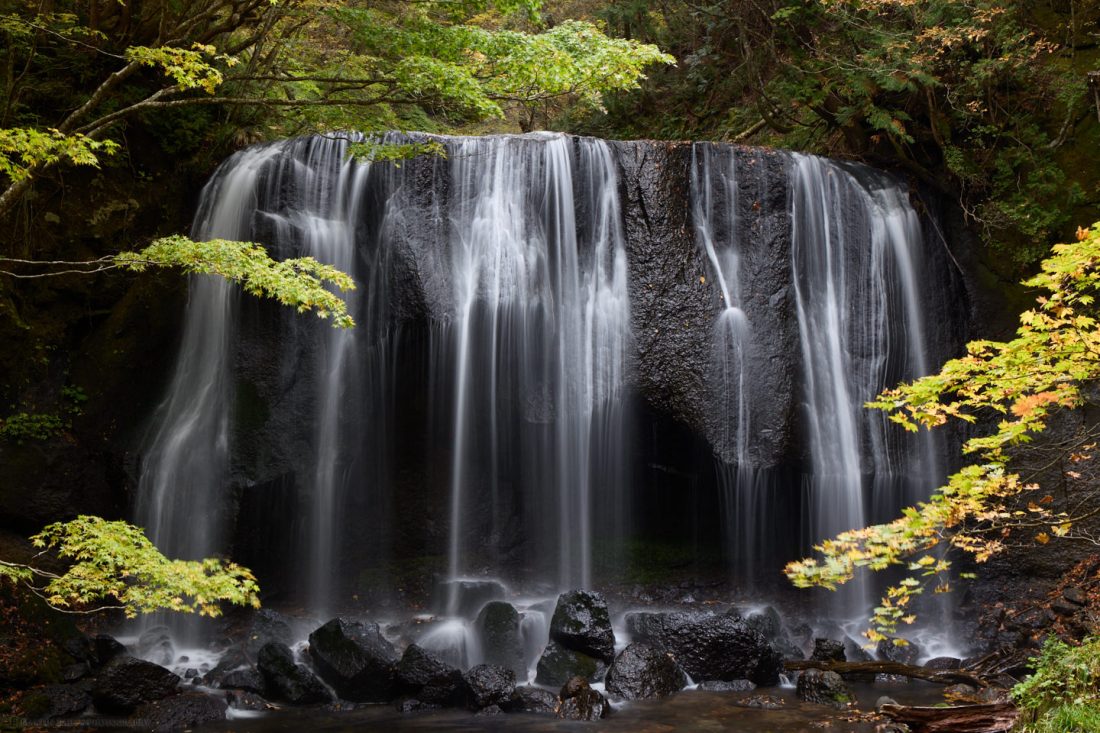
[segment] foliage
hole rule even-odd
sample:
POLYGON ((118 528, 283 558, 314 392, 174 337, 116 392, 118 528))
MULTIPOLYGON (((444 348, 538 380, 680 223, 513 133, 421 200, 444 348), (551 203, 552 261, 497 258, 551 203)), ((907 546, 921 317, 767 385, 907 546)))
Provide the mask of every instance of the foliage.
POLYGON ((1022 733, 1075 733, 1079 731, 1100 730, 1100 688, 1096 685, 1100 678, 1100 638, 1092 637, 1075 648, 1055 638, 1048 639, 1039 657, 1033 660, 1035 669, 1031 677, 1013 688, 1013 698, 1024 714, 1017 728, 1022 733))
POLYGON ((348 274, 308 256, 275 262, 261 245, 216 239, 199 243, 178 235, 160 239, 139 252, 122 252, 112 259, 119 266, 139 273, 152 266, 178 268, 188 273, 218 275, 241 285, 245 292, 258 296, 272 298, 301 312, 311 311, 321 318, 332 318, 334 327, 347 328, 354 326, 354 321, 347 311, 346 303, 325 286, 330 285, 341 291, 354 290, 355 284, 348 274))
POLYGON ((66 428, 66 423, 59 415, 50 413, 29 413, 24 411, 15 413, 0 420, 0 439, 20 443, 26 440, 46 440, 61 433, 66 428))
MULTIPOLYGON (((930 552, 943 543, 972 555, 979 564, 1004 549, 1010 533, 1027 533, 1039 543, 1073 535, 1078 516, 1050 509, 1055 499, 1049 494, 1020 506, 1017 495, 1039 489, 1011 469, 1013 451, 1030 442, 1057 410, 1078 407, 1086 401, 1085 391, 1100 377, 1100 335, 1095 298, 1100 288, 1100 227, 1099 223, 1088 230, 1078 229, 1078 243, 1057 245, 1039 273, 1024 284, 1047 291, 1036 307, 1021 314, 1016 338, 1008 342, 980 341, 968 343, 966 356, 946 362, 940 372, 884 392, 867 406, 886 411, 891 419, 911 431, 940 427, 952 419, 972 424, 998 416, 992 433, 973 437, 964 444, 964 452, 975 460, 956 474, 927 501, 905 510, 903 516, 889 523, 845 532, 815 548, 823 556, 791 563, 785 571, 795 585, 833 588, 851 578, 857 567, 879 570, 906 562, 913 575, 892 586, 873 616, 870 638, 876 641, 895 631, 899 622, 912 623, 909 601, 948 570, 951 562, 930 552)), ((1095 442, 1073 446, 1066 458, 1071 465, 1088 462, 1095 442)), ((1081 478, 1077 470, 1067 470, 1067 479, 1081 478)))
POLYGON ((99 155, 116 153, 119 145, 111 140, 102 141, 92 139, 82 134, 64 134, 55 129, 38 130, 29 128, 0 129, 0 174, 7 176, 13 183, 28 179, 35 168, 53 165, 63 161, 73 165, 99 166, 99 155))
POLYGON ((1065 147, 1073 144, 1086 156, 1096 142, 1095 114, 1090 108, 1084 73, 1095 65, 1089 26, 1100 18, 1100 5, 1078 3, 1041 12, 1023 0, 764 0, 748 3, 731 0, 671 0, 656 6, 636 0, 608 0, 602 13, 612 29, 659 43, 682 60, 678 69, 659 69, 637 94, 616 98, 610 119, 589 122, 592 131, 636 136, 705 137, 777 145, 831 155, 856 156, 870 162, 903 169, 928 186, 954 196, 989 243, 1000 247, 1021 265, 1033 265, 1056 238, 1065 236, 1076 209, 1084 200, 1098 201, 1093 172, 1073 169, 1065 147))
POLYGON ((139 528, 120 521, 110 521, 97 517, 81 516, 69 522, 51 524, 32 538, 33 545, 71 563, 63 574, 51 573, 29 565, 0 561, 0 578, 27 585, 56 609, 81 612, 119 608, 129 617, 159 610, 170 610, 210 616, 220 616, 222 602, 259 607, 258 586, 252 573, 241 566, 212 558, 196 561, 170 560, 160 553, 139 528))
POLYGON ((24 71, 0 79, 0 170, 10 183, 0 194, 0 216, 11 210, 35 176, 60 163, 97 164, 98 154, 118 151, 121 130, 129 120, 196 105, 218 105, 262 123, 266 135, 349 128, 372 131, 400 125, 403 110, 427 112, 446 126, 504 116, 508 109, 536 106, 561 97, 598 109, 603 92, 633 88, 648 65, 672 61, 652 46, 606 36, 591 23, 566 21, 539 32, 499 27, 506 23, 537 20, 537 0, 424 0, 420 2, 301 0, 273 3, 262 0, 203 0, 179 5, 157 0, 135 9, 126 3, 104 7, 65 0, 51 13, 42 15, 34 5, 15 2, 13 12, 0 14, 0 46, 7 45, 6 66, 24 71), (79 75, 64 76, 65 64, 83 69, 79 75), (141 71, 151 68, 161 71, 157 79, 141 71))

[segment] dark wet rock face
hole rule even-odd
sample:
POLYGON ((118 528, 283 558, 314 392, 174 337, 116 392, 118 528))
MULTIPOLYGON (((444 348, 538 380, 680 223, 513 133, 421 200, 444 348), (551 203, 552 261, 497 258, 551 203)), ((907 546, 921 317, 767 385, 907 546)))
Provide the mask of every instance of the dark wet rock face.
POLYGON ((122 656, 114 659, 99 671, 93 683, 91 694, 96 707, 102 712, 114 714, 128 714, 141 704, 162 699, 178 692, 180 678, 161 666, 129 656, 122 656))
POLYGON ((259 650, 257 667, 265 683, 265 688, 272 698, 299 705, 322 703, 330 701, 332 696, 319 679, 305 666, 296 662, 292 651, 284 644, 277 642, 270 642, 259 650))
POLYGON ((877 646, 877 655, 880 660, 895 662, 908 665, 914 665, 920 656, 920 650, 916 645, 910 642, 901 645, 895 644, 890 640, 881 640, 877 646))
POLYGON ((357 702, 385 702, 395 698, 394 667, 398 660, 395 649, 382 635, 376 623, 352 622, 338 618, 330 621, 309 635, 309 654, 320 676, 333 687, 340 698, 357 702))
POLYGON ((251 657, 255 658, 261 648, 269 642, 278 642, 289 645, 295 640, 289 620, 277 612, 267 609, 261 609, 254 614, 244 645, 245 652, 251 657))
POLYGON ((19 716, 35 720, 47 720, 80 714, 92 705, 92 699, 85 685, 77 685, 55 684, 32 690, 21 696, 15 704, 13 710, 19 716))
POLYGON ((566 682, 560 693, 561 702, 557 714, 559 718, 571 720, 593 721, 606 717, 610 711, 610 706, 606 699, 597 691, 592 689, 586 679, 579 677, 574 677, 566 682))
POLYGON ((831 662, 846 662, 845 645, 841 642, 823 638, 815 638, 813 651, 810 657, 810 661, 831 662))
POLYGON ((105 634, 96 635, 92 640, 97 661, 99 665, 104 665, 116 656, 127 653, 124 645, 113 637, 105 634))
POLYGON ((516 688, 511 699, 501 707, 507 712, 519 713, 555 714, 559 703, 558 696, 540 687, 525 686, 516 688))
POLYGON ((472 694, 460 670, 452 667, 417 645, 411 644, 405 651, 395 670, 395 679, 399 694, 409 696, 426 705, 454 707, 461 707, 466 705, 472 694))
POLYGON ((782 663, 781 657, 761 634, 748 626, 742 619, 734 614, 721 615, 681 612, 655 613, 642 612, 627 615, 627 626, 633 638, 672 655, 683 670, 694 679, 715 680, 748 679, 759 685, 770 686, 778 684, 782 663))
POLYGON ((644 699, 667 696, 682 689, 686 682, 684 673, 670 656, 643 643, 636 642, 629 645, 615 660, 608 671, 606 678, 606 687, 608 694, 614 698, 629 700, 644 699))
POLYGON ((160 732, 179 731, 202 725, 225 721, 227 706, 225 701, 200 692, 185 692, 163 700, 147 703, 137 709, 135 717, 141 720, 143 729, 160 732))
POLYGON ((467 671, 463 676, 471 694, 471 700, 474 706, 479 709, 491 706, 506 704, 511 698, 516 689, 515 676, 512 671, 499 666, 488 664, 480 664, 467 671))
POLYGON ((550 639, 565 648, 610 663, 614 655, 615 640, 607 604, 603 596, 595 591, 575 590, 560 594, 550 625, 550 639))
POLYGON ((604 678, 607 668, 603 661, 573 650, 567 649, 555 641, 550 641, 539 660, 536 673, 536 683, 554 687, 563 684, 571 678, 578 676, 590 681, 598 681, 604 678))
POLYGON ((266 695, 266 683, 263 676, 255 666, 249 666, 232 671, 225 675, 218 686, 222 689, 234 689, 247 691, 262 695, 266 695))
POLYGON ((520 616, 511 604, 501 601, 491 601, 482 608, 475 623, 475 628, 480 640, 483 656, 486 663, 499 665, 511 670, 518 676, 526 675, 520 631, 520 616))
POLYGON ((797 694, 799 698, 808 702, 832 706, 838 708, 846 707, 855 701, 855 695, 839 674, 829 671, 824 672, 818 669, 807 669, 800 675, 797 684, 797 694))
POLYGON ((495 580, 458 579, 439 582, 435 587, 431 605, 440 613, 453 613, 466 618, 474 618, 487 603, 504 598, 507 592, 503 584, 495 580), (455 609, 448 608, 453 598, 455 609))

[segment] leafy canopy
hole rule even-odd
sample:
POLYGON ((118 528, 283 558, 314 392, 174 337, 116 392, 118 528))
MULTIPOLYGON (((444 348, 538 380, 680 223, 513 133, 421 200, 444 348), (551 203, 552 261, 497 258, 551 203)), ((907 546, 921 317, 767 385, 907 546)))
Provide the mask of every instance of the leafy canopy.
MULTIPOLYGON (((886 391, 867 406, 886 411, 891 419, 911 431, 939 427, 954 419, 973 424, 996 415, 995 429, 966 441, 963 451, 974 461, 956 473, 926 501, 905 510, 902 516, 889 523, 845 532, 814 547, 822 555, 789 564, 785 572, 797 587, 821 586, 832 589, 852 578, 857 568, 882 569, 904 563, 913 574, 891 587, 872 618, 871 640, 879 640, 915 618, 908 608, 912 598, 950 569, 950 562, 931 553, 943 544, 971 555, 979 564, 1004 549, 1010 533, 1028 533, 1039 543, 1072 535, 1078 516, 1052 510, 1053 496, 1043 496, 1022 506, 1020 493, 1039 490, 1012 469, 1013 452, 1044 430, 1054 411, 1079 407, 1085 400, 1084 391, 1100 378, 1100 330, 1096 297, 1100 289, 1100 222, 1089 229, 1079 229, 1077 243, 1056 245, 1038 274, 1024 284, 1046 291, 1036 307, 1021 314, 1016 338, 1008 342, 980 341, 968 343, 966 356, 946 362, 940 372, 886 391)), ((1089 461, 1094 443, 1077 446, 1067 457, 1071 465, 1089 461)), ((1065 472, 1070 481, 1081 477, 1076 470, 1065 472)), ((946 581, 937 580, 936 590, 947 590, 946 581)))
POLYGON ((59 611, 84 612, 114 608, 121 609, 128 617, 160 610, 170 610, 212 616, 221 615, 221 603, 259 607, 259 588, 251 571, 234 563, 212 558, 197 561, 169 560, 151 543, 140 528, 121 521, 111 521, 91 516, 80 516, 71 521, 49 525, 31 539, 34 545, 68 563, 68 569, 62 574, 47 572, 31 565, 0 561, 0 578, 26 586, 59 611))
POLYGON ((332 318, 334 327, 347 328, 354 326, 354 319, 348 314, 346 303, 326 286, 331 286, 340 291, 355 290, 355 284, 351 277, 339 270, 309 257, 294 258, 281 261, 273 260, 262 245, 216 239, 199 243, 178 234, 157 240, 139 252, 124 252, 114 256, 113 261, 117 266, 137 272, 153 267, 179 268, 188 273, 218 275, 240 285, 249 294, 273 299, 302 313, 311 311, 321 318, 332 318))

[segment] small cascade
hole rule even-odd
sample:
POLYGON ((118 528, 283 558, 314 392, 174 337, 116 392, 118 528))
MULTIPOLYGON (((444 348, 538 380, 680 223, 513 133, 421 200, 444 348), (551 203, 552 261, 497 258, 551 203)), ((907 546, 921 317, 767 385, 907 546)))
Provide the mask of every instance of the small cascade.
POLYGON ((516 510, 527 516, 534 563, 556 562, 552 572, 560 588, 588 586, 592 580, 593 514, 601 506, 612 516, 623 517, 623 394, 625 354, 629 331, 624 244, 619 222, 616 175, 608 148, 602 141, 545 136, 462 139, 448 153, 453 162, 449 207, 451 268, 456 315, 439 334, 438 352, 448 356, 434 360, 454 371, 439 378, 453 384, 454 403, 452 445, 449 574, 457 578, 468 570, 469 534, 481 525, 469 524, 470 508, 487 507, 490 542, 503 543, 502 520, 516 510), (505 492, 501 479, 522 481, 522 490, 505 492))
MULTIPOLYGON (((229 474, 230 450, 229 422, 232 379, 229 354, 236 322, 237 292, 227 281, 213 276, 192 276, 189 301, 179 356, 164 401, 156 408, 142 451, 135 513, 137 522, 164 554, 185 559, 198 559, 220 551, 225 538, 225 483, 229 474)), ((221 165, 203 191, 191 235, 196 240, 222 239, 249 240, 257 203, 255 181, 277 155, 276 148, 262 147, 241 151, 221 165)), ((197 631, 193 620, 174 618, 168 620, 181 638, 190 641, 197 631)))
MULTIPOLYGON (((811 511, 810 538, 813 543, 867 523, 872 502, 881 508, 875 515, 889 517, 911 502, 925 497, 943 478, 941 463, 935 459, 938 439, 928 434, 909 436, 886 420, 883 414, 863 409, 862 405, 890 385, 928 373, 928 350, 916 272, 922 240, 919 221, 903 190, 887 175, 810 156, 791 154, 792 273, 802 356, 808 445, 812 474, 808 478, 811 511)), ((866 612, 870 599, 865 580, 857 576, 845 590, 844 610, 857 616, 866 612)))
POLYGON ((697 241, 705 253, 720 292, 721 304, 714 328, 711 381, 720 422, 721 446, 732 447, 732 455, 719 457, 718 476, 722 491, 724 524, 727 528, 727 553, 731 558, 736 580, 751 588, 760 551, 760 538, 757 531, 768 508, 762 494, 765 488, 749 454, 751 435, 750 401, 753 397, 746 371, 752 346, 752 332, 742 297, 739 233, 737 161, 731 148, 698 142, 693 147, 691 178, 693 210, 697 241))

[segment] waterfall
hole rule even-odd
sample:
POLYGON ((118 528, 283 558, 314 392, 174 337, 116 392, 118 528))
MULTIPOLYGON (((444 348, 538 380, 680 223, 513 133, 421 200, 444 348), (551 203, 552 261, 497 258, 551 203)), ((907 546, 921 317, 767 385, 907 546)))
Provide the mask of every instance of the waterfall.
MULTIPOLYGON (((349 135, 313 136, 253 147, 226 160, 203 191, 193 237, 262 241, 278 258, 309 255, 350 273, 360 286, 347 300, 358 327, 348 332, 235 293, 217 278, 192 277, 179 357, 141 452, 136 518, 165 553, 191 558, 226 552, 259 569, 264 586, 321 614, 391 603, 405 588, 439 578, 437 609, 453 617, 432 641, 470 653, 458 595, 484 589, 491 574, 518 591, 544 593, 620 580, 629 554, 645 570, 653 543, 725 537, 727 566, 737 588, 759 597, 779 564, 829 536, 889 516, 942 481, 947 447, 935 434, 909 435, 862 405, 888 385, 926 373, 949 351, 951 280, 923 237, 921 221, 898 180, 868 168, 809 156, 715 144, 616 143, 544 133, 523 136, 437 137, 446 155, 368 164, 348 158, 349 135), (663 466, 639 449, 668 436, 676 440, 663 466)), ((870 589, 856 591, 835 611, 854 616, 865 611, 870 589)))
MULTIPOLYGON (((916 275, 922 240, 919 221, 902 189, 887 176, 865 169, 854 169, 819 157, 791 155, 791 264, 803 368, 805 408, 812 473, 808 489, 811 495, 811 541, 818 542, 843 531, 866 526, 872 501, 887 508, 883 514, 890 517, 909 502, 924 498, 944 478, 937 456, 938 440, 927 433, 908 437, 880 413, 863 409, 862 405, 891 384, 928 373, 926 330, 916 275)), ((870 603, 864 579, 858 577, 848 584, 846 610, 863 614, 870 603)))
MULTIPOLYGON (((160 550, 171 557, 198 559, 221 550, 225 532, 224 489, 230 458, 229 403, 232 398, 232 378, 229 367, 229 354, 236 321, 237 297, 235 289, 220 277, 192 276, 187 314, 179 354, 165 399, 157 407, 141 453, 139 481, 135 511, 137 521, 160 550)), ((194 239, 248 239, 257 202, 255 180, 277 155, 275 148, 255 148, 239 153, 222 164, 203 191, 191 234, 194 239)), ((194 636, 194 626, 174 620, 180 636, 194 636)))
POLYGON ((618 207, 616 173, 609 150, 602 141, 542 136, 463 139, 448 152, 453 162, 450 203, 450 249, 455 312, 435 348, 454 357, 437 360, 452 372, 454 399, 452 445, 449 574, 455 579, 467 571, 469 511, 488 498, 492 541, 500 541, 500 517, 511 509, 502 504, 500 478, 518 474, 524 485, 517 495, 529 520, 536 557, 556 559, 554 573, 559 588, 588 586, 592 579, 594 511, 615 504, 614 515, 624 516, 622 485, 624 363, 629 331, 625 252, 618 207))

